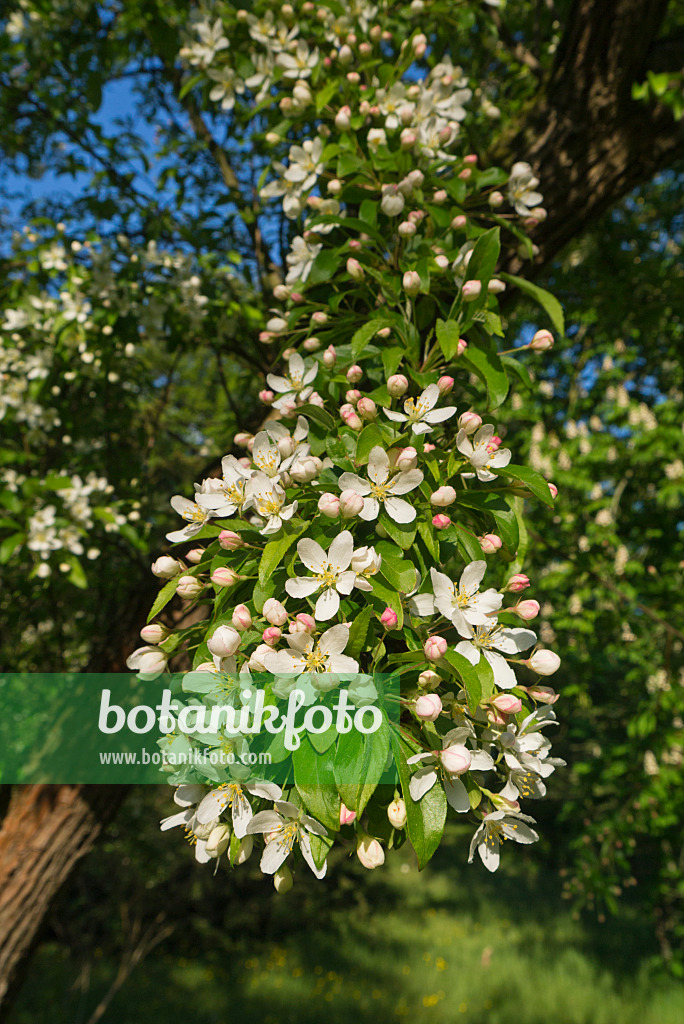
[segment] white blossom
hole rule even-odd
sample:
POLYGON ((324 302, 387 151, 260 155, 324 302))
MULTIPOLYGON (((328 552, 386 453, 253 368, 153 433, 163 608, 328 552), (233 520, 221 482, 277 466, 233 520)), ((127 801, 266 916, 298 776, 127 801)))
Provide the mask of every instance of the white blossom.
POLYGON ((404 402, 404 413, 384 408, 387 417, 394 422, 405 423, 411 427, 413 433, 420 434, 431 433, 434 425, 445 421, 454 415, 457 410, 455 406, 438 409, 434 408, 440 396, 438 384, 430 384, 422 393, 417 402, 411 397, 404 402))
POLYGON ((369 454, 368 467, 368 481, 352 473, 343 473, 339 480, 340 490, 353 490, 364 498, 364 506, 360 513, 362 519, 369 521, 378 518, 381 502, 390 517, 399 523, 410 523, 416 519, 416 511, 414 507, 397 495, 405 494, 416 488, 423 480, 423 472, 417 469, 399 472, 390 479, 390 463, 387 453, 379 446, 375 446, 369 454))

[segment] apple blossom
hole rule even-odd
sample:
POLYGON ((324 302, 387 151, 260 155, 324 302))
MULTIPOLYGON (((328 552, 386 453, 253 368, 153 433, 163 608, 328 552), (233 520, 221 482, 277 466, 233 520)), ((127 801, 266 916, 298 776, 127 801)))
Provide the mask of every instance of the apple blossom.
POLYGON ((340 604, 340 595, 349 596, 355 584, 355 572, 349 568, 353 553, 353 540, 351 532, 345 530, 332 541, 328 553, 316 542, 307 538, 298 542, 297 549, 300 560, 315 575, 307 577, 296 577, 286 580, 285 587, 287 593, 294 598, 307 597, 322 590, 315 607, 314 616, 317 620, 324 621, 333 617, 337 614, 340 604))
POLYGON ((346 375, 347 379, 350 383, 357 383, 362 379, 363 375, 363 371, 361 367, 357 365, 353 365, 348 368, 346 375))
POLYGON ((448 485, 441 487, 430 495, 430 503, 438 507, 444 507, 453 503, 456 499, 456 492, 454 488, 448 485))
POLYGON ((476 413, 472 411, 467 411, 460 416, 458 420, 459 428, 464 431, 468 435, 475 433, 482 425, 482 418, 476 413))
POLYGON ((444 655, 448 647, 447 641, 443 638, 439 636, 433 636, 428 638, 424 645, 424 652, 429 661, 435 661, 440 660, 444 655))
POLYGON ((207 645, 211 653, 221 658, 234 655, 239 648, 241 643, 241 638, 239 632, 235 629, 226 625, 219 625, 216 629, 211 637, 207 640, 207 645))
POLYGON ((245 604, 239 604, 233 611, 231 619, 236 630, 243 631, 250 629, 252 625, 253 621, 251 614, 245 604))
POLYGON ((519 573, 511 576, 503 590, 514 592, 520 592, 530 586, 530 581, 528 575, 519 573))
POLYGON ((364 867, 370 870, 374 869, 383 865, 385 860, 385 854, 381 845, 377 840, 368 836, 364 836, 359 838, 356 851, 358 859, 364 867))
POLYGON ((441 396, 444 396, 450 393, 453 389, 455 381, 453 377, 446 375, 440 377, 437 383, 441 396))
POLYGON ((448 528, 451 524, 451 520, 450 517, 444 514, 439 513, 432 517, 432 524, 436 529, 441 530, 448 528))
POLYGON ((159 675, 165 671, 168 657, 165 652, 155 646, 145 646, 135 650, 127 659, 126 664, 128 668, 145 676, 151 679, 159 675))
POLYGON ((392 630, 396 628, 398 623, 398 617, 395 611, 391 607, 386 607, 379 619, 386 630, 392 630))
POLYGON ((553 347, 554 343, 554 338, 550 331, 542 328, 535 333, 528 347, 533 351, 547 351, 553 347))
POLYGON ((152 623, 143 627, 140 632, 141 638, 148 644, 156 645, 164 641, 170 635, 170 631, 167 627, 160 623, 152 623))
POLYGON ((333 519, 338 518, 340 511, 340 500, 338 496, 326 491, 325 493, 320 496, 317 506, 320 512, 329 518, 333 519))
POLYGON ((415 271, 406 271, 403 276, 402 284, 404 289, 409 296, 410 297, 414 297, 419 293, 421 286, 421 280, 419 274, 415 271))
POLYGON ((351 518, 358 515, 363 511, 365 502, 363 497, 356 491, 350 488, 346 488, 341 492, 339 500, 339 509, 343 518, 351 518))
POLYGON ((345 491, 352 490, 364 499, 362 508, 358 515, 367 521, 378 518, 381 502, 390 517, 400 523, 409 523, 414 521, 416 516, 415 508, 398 496, 408 493, 420 484, 423 478, 423 472, 416 469, 406 472, 402 471, 390 479, 390 467, 388 455, 379 445, 371 449, 368 460, 368 481, 352 473, 344 472, 338 482, 343 491, 340 504, 342 508, 345 491))
POLYGON ((540 611, 540 605, 538 601, 534 600, 524 600, 508 610, 513 612, 523 619, 529 621, 537 617, 540 611))
POLYGON ((204 589, 204 585, 196 577, 189 575, 182 575, 179 580, 176 592, 182 598, 191 600, 200 595, 204 589))
POLYGON ((406 805, 403 799, 398 798, 388 805, 387 812, 388 820, 394 829, 401 829, 405 826, 407 819, 406 805))
POLYGON ((180 561, 168 555, 164 555, 159 557, 152 565, 151 570, 153 574, 159 578, 166 579, 170 579, 180 574, 185 568, 184 564, 180 561))
POLYGON ((429 693, 418 697, 414 705, 414 710, 417 717, 422 720, 432 722, 436 720, 442 712, 442 703, 438 694, 434 693, 429 693))
POLYGON ((350 810, 341 801, 339 815, 340 825, 350 825, 357 817, 356 811, 350 810))
POLYGON ((409 383, 406 377, 401 374, 394 374, 387 379, 387 390, 392 397, 401 397, 408 389, 409 383))

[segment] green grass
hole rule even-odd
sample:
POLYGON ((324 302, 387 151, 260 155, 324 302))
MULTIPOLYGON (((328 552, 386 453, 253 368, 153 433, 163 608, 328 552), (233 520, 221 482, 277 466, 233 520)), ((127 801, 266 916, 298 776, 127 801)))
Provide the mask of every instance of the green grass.
MULTIPOLYGON (((183 924, 135 970, 102 1017, 103 1024, 136 1024, 181 1018, 197 1024, 313 1024, 380 1024, 405 1021, 415 1024, 618 1024, 680 1024, 684 1019, 684 988, 674 980, 649 974, 648 963, 654 951, 647 926, 634 917, 599 925, 579 922, 559 899, 557 875, 516 859, 517 849, 504 851, 513 869, 492 880, 478 866, 462 866, 463 842, 449 843, 435 864, 419 875, 406 848, 390 858, 385 870, 368 875, 343 863, 335 871, 343 877, 326 896, 326 884, 299 877, 292 893, 278 898, 266 882, 259 896, 234 894, 225 914, 183 924)), ((53 942, 41 947, 7 1024, 52 1023, 84 1024, 116 972, 117 964, 110 953, 94 949, 88 986, 74 987, 76 966, 62 947, 53 942)), ((220 891, 226 882, 221 871, 205 892, 220 891)))

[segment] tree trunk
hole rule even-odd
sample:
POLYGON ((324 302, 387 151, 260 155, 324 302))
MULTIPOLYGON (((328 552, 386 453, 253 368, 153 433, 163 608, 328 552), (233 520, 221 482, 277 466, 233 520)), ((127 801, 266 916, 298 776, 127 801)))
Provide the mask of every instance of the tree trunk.
MULTIPOLYGON (((515 159, 529 162, 539 177, 548 218, 531 233, 538 250, 534 270, 538 272, 551 261, 567 243, 596 221, 597 217, 639 185, 684 156, 684 121, 676 122, 669 108, 631 100, 632 83, 644 81, 647 70, 671 60, 673 72, 684 64, 684 44, 678 49, 670 38, 657 39, 668 5, 668 0, 574 0, 554 66, 536 98, 495 144, 489 155, 492 162, 509 167, 515 159)), ((505 269, 517 274, 524 266, 527 277, 531 268, 514 255, 505 269)))
POLYGON ((128 789, 124 786, 34 785, 14 787, 0 832, 0 1009, 6 1004, 19 979, 19 968, 33 946, 34 940, 55 895, 80 860, 89 850, 118 809, 128 789))

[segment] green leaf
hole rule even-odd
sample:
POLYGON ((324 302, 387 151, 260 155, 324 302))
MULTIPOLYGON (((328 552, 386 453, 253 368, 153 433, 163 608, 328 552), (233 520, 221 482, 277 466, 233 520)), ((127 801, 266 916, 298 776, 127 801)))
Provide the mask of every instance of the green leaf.
POLYGON ((402 549, 407 550, 411 547, 415 538, 417 528, 415 519, 413 523, 405 524, 396 523, 391 517, 384 512, 380 513, 379 521, 391 539, 395 541, 402 549))
POLYGON ((340 798, 335 787, 332 751, 324 754, 318 752, 311 744, 308 737, 303 737, 301 744, 292 754, 295 783, 295 787, 311 815, 328 828, 337 831, 340 826, 340 798))
POLYGON ((316 110, 319 114, 321 111, 335 95, 339 89, 339 85, 336 79, 332 78, 320 91, 316 93, 315 100, 316 110))
POLYGON ((372 448, 379 446, 384 447, 384 441, 382 433, 379 427, 376 423, 370 423, 362 429, 358 436, 355 459, 355 464, 359 466, 367 464, 369 455, 372 448))
POLYGON ((519 466, 510 464, 502 469, 496 470, 497 475, 508 476, 523 483, 533 495, 537 497, 545 504, 552 508, 554 503, 549 487, 548 483, 543 476, 528 466, 519 466))
POLYGON ((483 555, 482 548, 476 536, 467 528, 458 522, 454 524, 456 532, 456 541, 459 549, 467 561, 472 561, 482 559, 483 555))
POLYGON ((445 321, 438 319, 436 325, 436 336, 445 359, 448 361, 455 357, 460 337, 459 323, 455 320, 445 321))
POLYGON ((546 311, 555 329, 561 337, 565 336, 564 316, 561 304, 550 292, 520 277, 506 273, 501 273, 501 278, 517 287, 521 291, 529 296, 546 311))
POLYGON ((484 491, 466 491, 458 494, 458 504, 492 515, 498 531, 504 544, 513 554, 517 550, 519 539, 519 534, 517 518, 515 512, 502 496, 484 491))
POLYGON ((297 528, 288 528, 286 523, 282 529, 289 530, 281 537, 268 543, 265 548, 259 564, 259 581, 263 586, 281 563, 284 556, 295 541, 308 528, 308 521, 297 528))
POLYGON ((434 530, 429 523, 422 520, 418 522, 418 532, 432 558, 438 563, 440 562, 440 548, 439 541, 434 530))
POLYGON ((385 318, 376 318, 366 323, 355 332, 351 340, 351 347, 352 359, 356 360, 372 337, 383 327, 391 326, 391 322, 385 318))
POLYGON ((315 259, 311 268, 307 281, 308 284, 318 284, 326 281, 333 277, 341 262, 341 257, 330 250, 323 250, 315 259))
POLYGON ((363 609, 354 619, 350 628, 348 641, 345 650, 345 654, 358 660, 360 655, 366 646, 372 612, 372 608, 369 603, 363 609))
POLYGON ((416 853, 420 869, 424 868, 440 844, 446 820, 447 802, 443 787, 439 781, 417 803, 411 799, 409 788, 411 775, 417 769, 407 764, 407 759, 416 753, 421 752, 421 748, 393 732, 391 738, 395 761, 399 774, 407 812, 407 833, 416 853))
POLYGON ((331 415, 326 410, 311 404, 307 404, 296 409, 298 415, 302 415, 318 423, 324 427, 327 432, 333 431, 335 425, 335 421, 331 415))
POLYGON ((339 155, 337 164, 336 175, 339 178, 343 178, 354 173, 360 169, 364 163, 363 159, 354 153, 349 152, 345 152, 339 155))
POLYGON ((26 540, 26 535, 23 533, 16 533, 4 539, 0 545, 0 564, 6 564, 10 559, 14 553, 26 540))
POLYGON ((147 618, 148 623, 166 606, 176 593, 180 577, 180 575, 167 581, 167 582, 158 593, 147 618))
POLYGON ((349 809, 355 811, 359 817, 383 775, 389 750, 390 731, 385 718, 377 731, 365 735, 355 730, 340 736, 335 756, 333 768, 338 791, 342 800, 349 809))
MULTIPOLYGON (((444 659, 453 670, 458 679, 462 682, 467 695, 468 705, 472 715, 477 710, 482 696, 482 686, 479 675, 475 667, 463 656, 449 647, 444 655, 444 659)), ((481 661, 486 660, 481 654, 481 661)))
POLYGON ((482 285, 481 301, 486 300, 487 294, 487 287, 494 272, 500 251, 500 231, 499 227, 493 227, 479 236, 467 266, 467 280, 479 280, 482 285))
POLYGON ((383 540, 375 545, 377 551, 382 557, 381 571, 385 579, 400 592, 406 594, 411 592, 416 587, 416 571, 412 562, 404 557, 401 549, 383 540))
POLYGON ((485 383, 488 393, 488 409, 496 409, 501 405, 506 397, 509 387, 508 378, 500 357, 493 348, 486 349, 470 344, 458 361, 470 368, 485 383))

